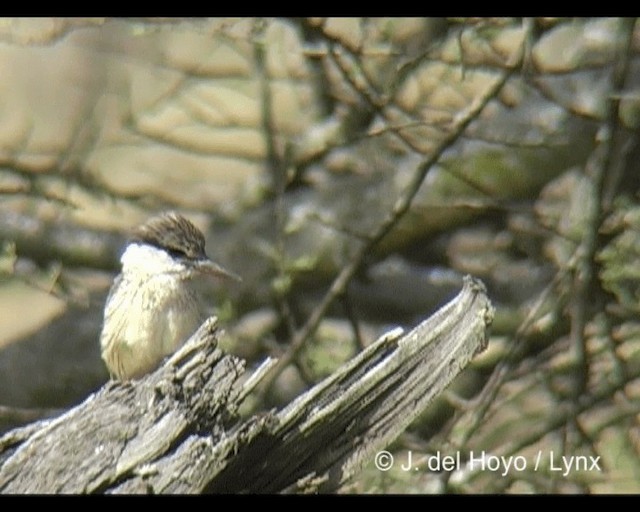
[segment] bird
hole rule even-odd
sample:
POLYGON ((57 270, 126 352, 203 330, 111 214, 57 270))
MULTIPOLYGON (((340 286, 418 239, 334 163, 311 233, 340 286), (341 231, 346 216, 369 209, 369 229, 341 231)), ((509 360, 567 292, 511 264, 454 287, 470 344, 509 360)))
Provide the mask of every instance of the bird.
POLYGON ((121 258, 121 271, 112 284, 105 304, 103 324, 100 337, 101 355, 112 379, 123 381, 138 379, 157 368, 166 357, 174 352, 196 331, 206 316, 206 307, 194 285, 195 280, 207 275, 239 281, 241 277, 212 261, 205 252, 205 236, 190 220, 172 210, 155 216, 133 230, 121 258))

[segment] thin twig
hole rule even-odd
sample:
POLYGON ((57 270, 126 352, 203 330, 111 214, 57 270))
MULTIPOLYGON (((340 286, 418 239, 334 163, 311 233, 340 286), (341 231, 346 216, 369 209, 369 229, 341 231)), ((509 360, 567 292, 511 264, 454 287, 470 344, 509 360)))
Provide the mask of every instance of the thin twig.
POLYGON ((354 310, 348 288, 347 288, 342 296, 342 304, 345 311, 345 315, 351 326, 356 344, 359 350, 363 350, 366 346, 357 316, 354 310))
MULTIPOLYGON (((266 140, 267 156, 266 163, 272 179, 272 192, 275 198, 273 204, 273 212, 276 236, 275 247, 276 254, 275 263, 277 275, 275 279, 285 282, 287 278, 285 240, 286 211, 284 201, 287 183, 286 178, 286 164, 281 157, 277 149, 276 140, 277 131, 274 120, 273 103, 270 82, 271 78, 268 74, 265 36, 266 26, 266 20, 256 20, 253 29, 254 34, 253 41, 254 55, 260 87, 262 131, 266 140)), ((287 295, 276 288, 275 298, 280 316, 283 319, 290 337, 295 331, 295 321, 287 300, 287 295)))
POLYGON ((589 317, 590 305, 593 301, 591 296, 594 276, 594 263, 598 242, 598 232, 603 218, 602 197, 604 178, 614 160, 615 137, 618 129, 618 109, 628 71, 635 23, 635 19, 620 20, 621 28, 620 43, 613 67, 611 82, 611 94, 608 101, 606 117, 600 130, 599 144, 587 162, 585 171, 591 182, 591 209, 586 210, 586 228, 577 251, 576 271, 574 275, 571 311, 571 330, 570 335, 579 370, 576 374, 575 400, 583 394, 586 387, 589 369, 584 336, 584 330, 589 317))
MULTIPOLYGON (((402 129, 395 129, 391 127, 396 123, 390 117, 386 108, 393 95, 388 93, 384 98, 376 91, 369 81, 366 81, 366 88, 359 85, 358 81, 353 77, 349 67, 341 53, 333 49, 329 54, 333 59, 341 75, 352 88, 373 110, 382 117, 389 128, 391 134, 411 151, 420 154, 425 154, 424 148, 404 133, 402 129)), ((456 141, 463 133, 456 133, 457 120, 455 115, 448 124, 442 123, 443 138, 433 151, 437 153, 442 144, 451 145, 447 141, 453 137, 456 141), (447 128, 452 131, 447 132, 447 128)), ((491 196, 491 190, 486 189, 483 185, 471 179, 463 173, 456 172, 450 168, 446 170, 468 186, 486 196, 491 196)), ((510 71, 504 74, 510 76, 513 70, 506 63, 510 71)), ((416 122, 420 121, 412 118, 416 122)))
MULTIPOLYGON (((577 251, 564 268, 559 270, 531 309, 527 318, 523 321, 513 339, 509 344, 510 348, 503 360, 496 366, 489 380, 485 385, 480 395, 475 401, 475 407, 466 411, 463 430, 459 426, 461 420, 457 420, 456 437, 449 439, 456 449, 463 450, 473 433, 477 431, 479 425, 490 417, 489 408, 494 404, 499 391, 508 379, 513 376, 513 367, 527 348, 523 342, 533 322, 538 315, 544 304, 558 288, 563 281, 570 281, 573 270, 579 265, 585 265, 580 262, 587 252, 583 248, 582 252, 577 251)), ((514 453, 540 439, 549 432, 564 426, 578 414, 601 402, 611 398, 617 391, 624 389, 624 383, 633 380, 627 375, 620 375, 607 392, 599 392, 595 395, 584 395, 574 404, 569 404, 550 419, 545 426, 528 437, 520 439, 518 444, 508 451, 514 453)), ((583 311, 579 316, 572 318, 572 333, 579 333, 579 340, 571 340, 574 346, 579 345, 581 350, 585 350, 583 337, 585 316, 583 311)), ((606 173, 606 168, 602 144, 598 149, 600 168, 597 172, 606 173)), ((611 108, 609 120, 612 124, 609 128, 613 130, 617 121, 616 116, 617 108, 611 108)), ((590 300, 584 294, 588 293, 588 288, 582 288, 581 307, 586 307, 590 300)), ((563 303, 569 302, 572 298, 565 295, 559 297, 558 311, 564 308, 563 303)), ((594 228, 592 244, 595 243, 600 222, 590 224, 594 228)), ((592 272, 594 245, 590 252, 591 256, 587 261, 588 271, 592 272)), ((634 22, 629 22, 627 44, 633 31, 634 22)), ((614 82, 614 87, 623 87, 623 79, 614 82)), ((629 56, 628 48, 620 59, 627 60, 629 56)), ((618 69, 625 68, 628 64, 618 64, 618 69)), ((597 204, 598 212, 602 215, 600 202, 597 204)), ((581 378, 585 378, 587 374, 583 368, 581 378)), ((578 290, 574 282, 574 294, 578 290)), ((617 77, 625 76, 618 71, 617 77)), ((610 157, 611 146, 607 149, 610 157)), ((616 97, 615 91, 611 96, 616 97)))
POLYGON ((263 383, 262 393, 266 393, 277 377, 295 357, 308 338, 314 333, 329 307, 337 297, 343 294, 348 284, 360 268, 367 254, 391 231, 410 208, 413 200, 429 171, 447 149, 455 143, 473 120, 477 118, 491 100, 497 96, 512 75, 518 68, 522 59, 522 48, 521 44, 509 61, 510 67, 498 77, 485 93, 475 98, 466 110, 455 119, 450 130, 439 143, 432 153, 419 166, 408 185, 396 201, 388 215, 372 232, 368 239, 359 246, 351 260, 336 277, 328 291, 309 317, 303 327, 297 332, 288 349, 280 358, 273 370, 263 383))

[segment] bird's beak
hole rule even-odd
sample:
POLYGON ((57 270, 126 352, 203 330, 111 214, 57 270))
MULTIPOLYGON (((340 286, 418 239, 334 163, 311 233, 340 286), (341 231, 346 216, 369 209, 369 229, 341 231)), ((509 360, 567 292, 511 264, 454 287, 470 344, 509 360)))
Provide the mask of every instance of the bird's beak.
POLYGON ((242 281, 241 277, 234 273, 225 269, 211 260, 206 259, 198 261, 197 267, 200 272, 206 273, 215 276, 234 280, 239 282, 242 281))

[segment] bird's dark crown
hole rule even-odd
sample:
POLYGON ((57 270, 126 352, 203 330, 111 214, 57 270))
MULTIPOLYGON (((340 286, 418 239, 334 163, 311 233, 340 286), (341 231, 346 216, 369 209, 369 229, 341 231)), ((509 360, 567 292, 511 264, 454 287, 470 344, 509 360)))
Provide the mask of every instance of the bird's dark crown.
POLYGON ((204 236, 200 230, 186 218, 174 212, 166 212, 152 218, 135 229, 130 238, 130 242, 144 243, 165 250, 173 256, 195 260, 206 258, 204 236))

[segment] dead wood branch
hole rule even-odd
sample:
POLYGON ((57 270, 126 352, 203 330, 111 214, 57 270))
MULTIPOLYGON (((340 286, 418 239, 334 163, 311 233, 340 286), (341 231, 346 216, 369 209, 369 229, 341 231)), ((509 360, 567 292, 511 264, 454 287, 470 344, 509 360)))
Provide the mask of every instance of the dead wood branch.
POLYGON ((193 337, 156 372, 132 383, 109 383, 79 406, 58 417, 9 432, 0 439, 0 491, 4 493, 90 493, 97 492, 136 493, 265 492, 333 492, 341 487, 382 449, 395 439, 485 346, 493 311, 482 283, 468 276, 459 295, 407 334, 395 330, 376 341, 341 368, 282 409, 239 419, 237 410, 242 400, 271 368, 268 362, 247 379, 242 378, 245 362, 216 348, 217 331, 215 319, 208 319, 193 337))

